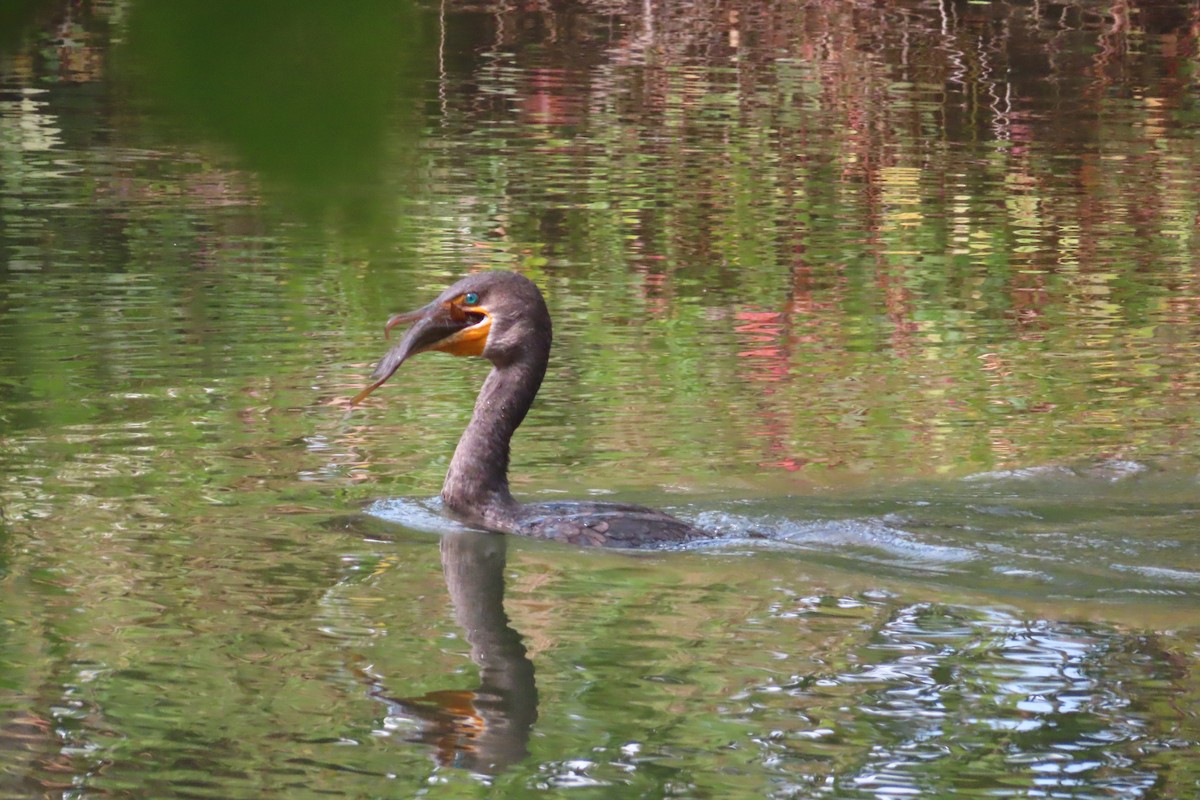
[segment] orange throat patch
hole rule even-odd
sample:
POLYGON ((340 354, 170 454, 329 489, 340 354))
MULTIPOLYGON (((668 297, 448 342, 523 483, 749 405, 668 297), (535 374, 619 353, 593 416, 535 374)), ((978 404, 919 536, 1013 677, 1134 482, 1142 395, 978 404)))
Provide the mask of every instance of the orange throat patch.
POLYGON ((485 319, 474 325, 457 332, 444 340, 434 345, 432 349, 458 356, 482 356, 487 343, 491 325, 491 317, 484 312, 479 312, 485 314, 485 319))

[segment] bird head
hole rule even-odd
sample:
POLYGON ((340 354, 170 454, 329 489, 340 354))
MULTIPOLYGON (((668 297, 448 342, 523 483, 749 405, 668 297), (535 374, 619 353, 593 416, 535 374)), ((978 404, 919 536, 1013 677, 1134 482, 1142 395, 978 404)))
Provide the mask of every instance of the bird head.
POLYGON ((391 316, 385 326, 385 336, 398 325, 410 325, 404 335, 383 357, 372 375, 373 383, 356 395, 351 402, 356 405, 387 380, 410 357, 427 351, 439 351, 461 356, 482 356, 500 367, 526 356, 547 358, 551 339, 550 317, 542 294, 533 282, 516 272, 494 271, 467 276, 448 288, 429 304, 416 310, 391 316))

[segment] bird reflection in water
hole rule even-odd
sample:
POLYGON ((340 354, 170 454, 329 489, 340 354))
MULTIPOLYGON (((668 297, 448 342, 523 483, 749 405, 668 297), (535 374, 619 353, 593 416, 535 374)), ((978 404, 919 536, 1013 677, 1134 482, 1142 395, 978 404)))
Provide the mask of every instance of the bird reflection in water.
POLYGON ((538 698, 533 667, 519 634, 510 625, 503 604, 507 538, 501 535, 457 532, 444 534, 440 543, 443 571, 457 620, 471 646, 470 657, 480 669, 480 686, 474 690, 438 690, 419 697, 395 697, 388 694, 380 678, 364 670, 359 673, 370 685, 369 695, 387 705, 389 718, 400 718, 417 725, 407 740, 432 746, 437 764, 495 775, 526 757, 531 728, 537 717, 538 698))

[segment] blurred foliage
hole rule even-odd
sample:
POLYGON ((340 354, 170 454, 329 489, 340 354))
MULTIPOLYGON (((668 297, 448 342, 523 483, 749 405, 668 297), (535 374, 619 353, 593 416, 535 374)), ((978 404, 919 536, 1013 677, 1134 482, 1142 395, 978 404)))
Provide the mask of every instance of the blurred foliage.
POLYGON ((410 1, 376 0, 340 7, 320 2, 215 2, 186 0, 168 3, 131 3, 122 55, 121 80, 133 101, 170 112, 177 137, 210 143, 235 156, 237 165, 260 177, 274 195, 311 213, 324 214, 355 227, 378 223, 391 206, 380 178, 380 163, 394 162, 413 145, 422 126, 424 97, 435 54, 429 19, 410 1))

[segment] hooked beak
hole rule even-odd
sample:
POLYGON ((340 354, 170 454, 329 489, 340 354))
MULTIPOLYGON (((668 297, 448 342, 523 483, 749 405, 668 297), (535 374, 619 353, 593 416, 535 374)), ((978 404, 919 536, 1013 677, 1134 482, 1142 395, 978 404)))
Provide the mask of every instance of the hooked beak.
POLYGON ((462 307, 452 300, 434 302, 422 308, 390 317, 385 325, 385 338, 396 325, 413 323, 402 338, 388 350, 372 374, 373 383, 358 393, 351 401, 352 406, 358 404, 386 381, 409 357, 431 350, 438 350, 456 355, 482 355, 491 325, 491 316, 481 307, 462 307))

